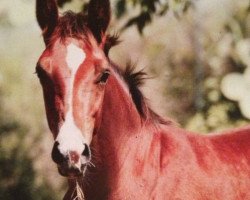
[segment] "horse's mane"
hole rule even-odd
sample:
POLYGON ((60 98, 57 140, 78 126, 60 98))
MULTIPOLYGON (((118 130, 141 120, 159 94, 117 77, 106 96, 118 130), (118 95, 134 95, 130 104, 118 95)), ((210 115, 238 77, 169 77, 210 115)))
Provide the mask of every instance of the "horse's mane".
MULTIPOLYGON (((135 72, 135 66, 130 63, 126 67, 124 71, 117 69, 118 73, 123 77, 128 86, 131 96, 140 115, 143 119, 148 120, 152 120, 164 124, 168 124, 172 121, 166 120, 161 117, 152 110, 147 104, 147 100, 143 95, 139 87, 144 84, 144 80, 148 78, 146 73, 142 70, 135 72)), ((68 37, 72 37, 78 39, 84 39, 87 43, 86 37, 87 39, 90 32, 87 22, 87 16, 82 13, 74 13, 71 11, 66 11, 58 20, 58 22, 50 40, 53 41, 59 38, 63 41, 68 37)), ((103 35, 103 46, 105 54, 108 55, 109 50, 120 42, 117 34, 112 35, 103 35)))
POLYGON ((132 98, 138 112, 142 118, 143 119, 148 120, 152 120, 159 123, 164 124, 168 124, 172 123, 171 120, 166 120, 156 113, 149 107, 147 103, 147 99, 144 96, 140 88, 144 83, 145 80, 149 78, 146 72, 142 70, 136 71, 136 66, 132 64, 128 63, 124 71, 121 72, 122 76, 127 84, 132 98))

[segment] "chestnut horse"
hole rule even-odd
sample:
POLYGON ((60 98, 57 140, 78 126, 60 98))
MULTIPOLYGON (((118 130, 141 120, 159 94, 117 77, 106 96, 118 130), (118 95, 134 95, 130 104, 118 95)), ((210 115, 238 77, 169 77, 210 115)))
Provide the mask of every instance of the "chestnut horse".
POLYGON ((132 67, 128 67, 123 71, 110 61, 108 57, 109 49, 117 43, 117 38, 106 34, 110 19, 110 5, 109 0, 91 0, 88 9, 88 14, 67 12, 59 17, 56 0, 37 0, 37 20, 42 30, 46 48, 39 59, 36 70, 42 86, 48 123, 55 140, 52 152, 52 158, 57 165, 60 174, 68 178, 69 188, 64 199, 77 199, 76 184, 84 191, 85 199, 92 200, 108 199, 113 200, 146 200, 150 199, 169 200, 250 200, 250 127, 234 130, 221 134, 213 134, 205 136, 188 132, 174 125, 171 121, 162 119, 149 108, 139 88, 145 78, 145 73, 141 71, 135 73, 132 67))

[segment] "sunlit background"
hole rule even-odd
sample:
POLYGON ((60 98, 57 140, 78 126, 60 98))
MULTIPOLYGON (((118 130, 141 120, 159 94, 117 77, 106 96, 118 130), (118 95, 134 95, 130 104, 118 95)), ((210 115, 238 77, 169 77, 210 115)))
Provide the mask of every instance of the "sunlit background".
MULTIPOLYGON (((173 119, 186 129, 204 134, 241 126, 249 123, 250 115, 250 0, 244 0, 154 0, 150 1, 132 0, 112 0, 113 17, 109 32, 114 33, 120 33, 121 44, 111 50, 111 57, 119 66, 125 66, 128 61, 135 63, 139 69, 145 69, 152 78, 147 81, 143 90, 151 106, 162 115, 173 119)), ((61 199, 65 185, 65 180, 58 175, 57 170, 50 157, 53 141, 52 136, 48 129, 45 115, 41 90, 38 79, 34 73, 37 60, 44 48, 40 30, 35 19, 35 0, 1 0, 0 7, 0 199, 9 200, 22 199, 27 200, 31 199, 38 200, 61 199)), ((80 11, 85 9, 87 1, 81 0, 60 0, 61 12, 69 9, 80 11)))

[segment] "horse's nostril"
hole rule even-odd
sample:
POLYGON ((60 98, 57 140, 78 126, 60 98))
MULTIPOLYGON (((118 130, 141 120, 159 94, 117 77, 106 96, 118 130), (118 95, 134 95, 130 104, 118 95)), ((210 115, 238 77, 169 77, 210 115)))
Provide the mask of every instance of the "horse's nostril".
POLYGON ((71 162, 75 164, 78 163, 79 159, 79 154, 78 153, 74 151, 70 151, 69 154, 69 158, 71 162))
POLYGON ((88 145, 86 144, 84 144, 84 149, 82 153, 82 155, 86 157, 86 158, 90 158, 90 149, 88 145))
POLYGON ((56 163, 59 164, 64 162, 65 158, 63 154, 62 154, 58 148, 59 144, 57 141, 56 141, 53 147, 51 155, 52 156, 52 160, 56 163))

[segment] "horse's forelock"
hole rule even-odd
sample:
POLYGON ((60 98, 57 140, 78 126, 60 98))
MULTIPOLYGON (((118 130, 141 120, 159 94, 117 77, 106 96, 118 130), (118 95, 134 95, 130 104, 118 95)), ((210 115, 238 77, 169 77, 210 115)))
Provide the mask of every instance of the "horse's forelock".
POLYGON ((85 16, 81 13, 74 13, 71 11, 66 11, 58 20, 58 22, 50 39, 50 43, 51 43, 57 39, 60 39, 61 41, 65 41, 66 38, 70 37, 78 39, 81 39, 87 36, 88 30, 86 24, 85 16))
MULTIPOLYGON (((88 43, 92 43, 93 42, 87 40, 93 40, 94 36, 92 37, 93 34, 89 28, 87 22, 87 16, 82 13, 75 13, 71 11, 66 11, 59 19, 57 25, 49 41, 50 44, 54 42, 55 40, 59 39, 63 42, 64 42, 66 38, 70 37, 78 39, 83 40, 88 43)), ((100 45, 103 49, 106 55, 108 55, 110 49, 120 43, 119 39, 119 35, 115 33, 115 34, 112 35, 108 34, 107 35, 103 34, 102 36, 102 40, 100 45)), ((46 29, 43 34, 45 35, 46 33, 46 29)))

